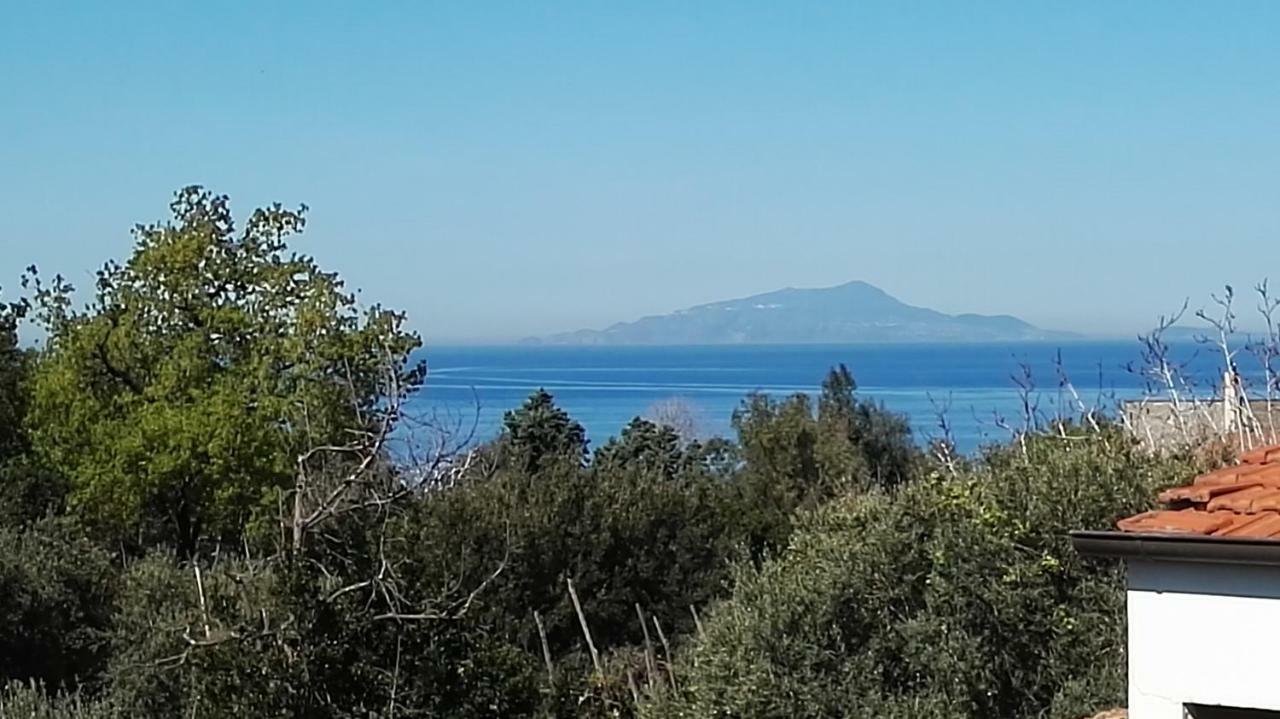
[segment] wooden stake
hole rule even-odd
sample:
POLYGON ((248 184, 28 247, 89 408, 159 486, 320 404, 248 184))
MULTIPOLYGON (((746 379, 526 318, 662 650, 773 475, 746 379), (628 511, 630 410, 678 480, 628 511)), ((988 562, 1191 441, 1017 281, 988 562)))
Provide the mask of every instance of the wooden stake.
POLYGON ((626 675, 629 689, 633 697, 633 700, 638 707, 640 703, 640 695, 633 676, 632 670, 628 667, 626 670, 626 675))
POLYGON ((209 639, 211 634, 206 602, 205 594, 202 581, 201 571, 198 563, 194 563, 194 569, 196 582, 198 591, 198 595, 202 616, 205 638, 209 639))
POLYGON ((638 602, 634 605, 642 628, 644 639, 644 650, 647 673, 647 681, 648 687, 652 690, 656 675, 654 650, 644 614, 640 604, 638 602))
POLYGON ((584 614, 577 594, 573 584, 572 579, 567 577, 566 579, 568 590, 583 632, 592 659, 593 665, 597 674, 603 676, 603 672, 599 655, 594 643, 584 614))
POLYGON ((695 606, 691 605, 689 607, 696 629, 696 631, 700 639, 704 637, 705 633, 695 606))
POLYGON ((667 671, 673 690, 678 690, 677 687, 670 647, 666 636, 656 615, 652 619, 664 649, 667 671))
POLYGON ((548 673, 549 681, 554 682, 555 677, 551 654, 543 621, 539 612, 536 609, 533 613, 540 639, 543 656, 546 667, 548 673))
POLYGON ((398 689, 398 679, 401 661, 402 641, 402 634, 397 633, 397 649, 392 679, 388 711, 388 719, 394 719, 396 708, 396 701, 398 689))

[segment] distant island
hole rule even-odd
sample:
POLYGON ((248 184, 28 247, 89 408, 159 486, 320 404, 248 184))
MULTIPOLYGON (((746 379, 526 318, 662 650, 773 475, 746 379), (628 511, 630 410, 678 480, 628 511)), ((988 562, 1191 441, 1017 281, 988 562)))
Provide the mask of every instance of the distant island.
POLYGON ((1075 338, 1072 334, 1043 330, 1010 315, 949 314, 904 303, 869 283, 857 281, 818 290, 789 288, 744 298, 700 305, 672 313, 618 323, 602 330, 581 330, 525 340, 529 344, 579 345, 786 344, 845 343, 1027 341, 1075 338))

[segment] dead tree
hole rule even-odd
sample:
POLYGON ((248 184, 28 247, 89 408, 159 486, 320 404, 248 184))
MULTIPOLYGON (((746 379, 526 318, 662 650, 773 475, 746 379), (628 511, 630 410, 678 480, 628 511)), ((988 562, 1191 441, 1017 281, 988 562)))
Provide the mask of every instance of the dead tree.
POLYGON ((1230 345, 1237 331, 1233 288, 1229 284, 1222 295, 1211 295, 1212 302, 1220 309, 1215 315, 1203 309, 1197 311, 1196 316, 1209 325, 1214 330, 1214 336, 1198 338, 1202 343, 1214 345, 1222 359, 1223 377, 1220 394, 1223 407, 1222 434, 1234 433, 1237 438, 1238 449, 1242 452, 1254 445, 1254 438, 1261 438, 1261 427, 1253 413, 1248 396, 1248 389, 1238 369, 1236 358, 1239 350, 1230 345))
POLYGON ((643 413, 643 418, 661 426, 667 427, 676 433, 682 443, 688 444, 699 439, 701 431, 701 422, 699 418, 697 408, 689 401, 680 397, 672 397, 654 403, 643 413))
POLYGON ((1280 307, 1280 298, 1273 298, 1270 294, 1267 280, 1264 280, 1254 287, 1258 298, 1257 310, 1263 321, 1264 335, 1260 340, 1250 343, 1249 348, 1263 369, 1265 386, 1264 391, 1266 415, 1266 442, 1273 443, 1280 441, 1275 418, 1276 406, 1276 391, 1280 382, 1276 364, 1280 357, 1280 329, 1277 325, 1276 312, 1280 307))

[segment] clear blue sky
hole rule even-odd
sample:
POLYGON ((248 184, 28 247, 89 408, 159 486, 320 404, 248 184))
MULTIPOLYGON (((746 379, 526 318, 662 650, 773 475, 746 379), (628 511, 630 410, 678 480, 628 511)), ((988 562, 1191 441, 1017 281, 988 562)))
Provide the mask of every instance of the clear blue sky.
POLYGON ((274 200, 313 207, 304 249, 347 276, 366 298, 406 308, 430 341, 485 341, 588 326, 786 286, 821 286, 862 278, 914 303, 949 311, 1008 312, 1052 328, 1129 334, 1190 295, 1198 303, 1225 281, 1244 289, 1280 266, 1280 2, 692 2, 216 3, 6 2, 0 29, 0 282, 6 285, 31 261, 86 285, 101 260, 127 253, 133 223, 160 219, 175 188, 196 182, 231 195, 241 212, 274 200))

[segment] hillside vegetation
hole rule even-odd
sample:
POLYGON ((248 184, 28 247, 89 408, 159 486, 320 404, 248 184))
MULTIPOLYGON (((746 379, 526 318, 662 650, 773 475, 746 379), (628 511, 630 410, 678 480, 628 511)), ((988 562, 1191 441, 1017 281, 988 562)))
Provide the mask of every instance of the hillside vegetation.
POLYGON ((817 398, 746 396, 733 418, 734 438, 694 440, 670 427, 636 418, 619 436, 591 448, 582 427, 542 391, 507 413, 499 438, 468 448, 405 409, 426 373, 407 359, 421 342, 395 310, 359 306, 338 277, 291 247, 306 215, 275 205, 235 222, 226 198, 191 187, 176 195, 169 220, 139 228, 132 255, 106 264, 85 297, 59 279, 29 274, 24 299, 9 302, 0 317, 0 717, 55 719, 223 717, 652 717, 1077 717, 1121 703, 1124 692, 1123 590, 1118 566, 1079 559, 1067 545, 1067 530, 1108 527, 1116 517, 1145 508, 1161 486, 1184 480, 1199 467, 1190 456, 1151 456, 1106 421, 1059 422, 968 458, 915 444, 904 419, 860 397, 850 369, 833 367, 817 398), (41 325, 47 337, 36 350, 22 350, 16 333, 23 318, 41 325))

